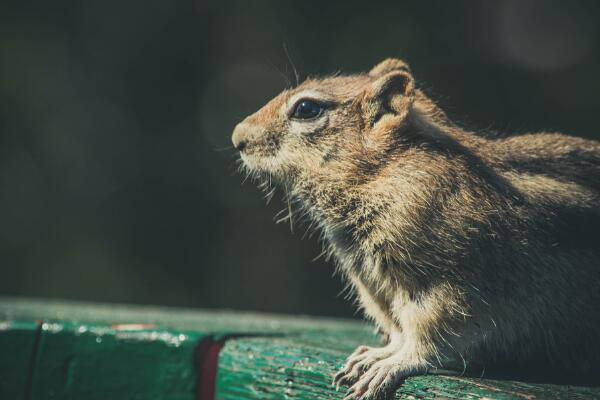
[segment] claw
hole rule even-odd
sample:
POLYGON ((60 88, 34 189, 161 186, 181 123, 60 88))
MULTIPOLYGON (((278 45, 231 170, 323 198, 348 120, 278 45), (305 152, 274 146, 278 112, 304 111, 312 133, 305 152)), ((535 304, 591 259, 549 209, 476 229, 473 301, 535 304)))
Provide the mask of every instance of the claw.
POLYGON ((335 383, 344 375, 344 371, 342 370, 337 373, 336 374, 333 379, 333 383, 335 383))
POLYGON ((333 378, 332 384, 338 392, 341 386, 350 386, 343 400, 379 400, 387 398, 393 394, 395 390, 405 377, 415 373, 420 367, 407 368, 407 361, 397 353, 398 349, 390 346, 383 348, 369 348, 361 345, 348 359, 345 365, 333 378))
POLYGON ((348 374, 346 374, 337 380, 337 385, 340 386, 347 386, 354 382, 354 377, 348 374))
POLYGON ((362 394, 355 391, 354 389, 350 388, 347 393, 343 400, 358 400, 362 394))

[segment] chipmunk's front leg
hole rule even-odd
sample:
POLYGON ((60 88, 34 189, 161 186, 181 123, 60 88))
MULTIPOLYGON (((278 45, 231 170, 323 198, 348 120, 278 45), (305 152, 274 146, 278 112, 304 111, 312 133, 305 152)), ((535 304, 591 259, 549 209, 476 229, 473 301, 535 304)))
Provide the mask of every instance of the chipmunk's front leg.
POLYGON ((361 375, 375 363, 383 359, 390 357, 392 354, 397 353, 402 346, 402 332, 395 324, 389 312, 385 312, 380 303, 366 286, 355 276, 349 276, 354 288, 357 292, 360 303, 365 312, 365 314, 375 321, 378 327, 378 331, 382 336, 383 347, 360 346, 350 355, 341 371, 335 375, 333 382, 337 387, 344 385, 352 385, 359 379, 361 375))
POLYGON ((456 312, 461 309, 462 297, 456 295, 454 289, 450 286, 435 288, 423 296, 419 302, 398 300, 390 309, 401 330, 393 330, 390 336, 390 344, 380 349, 359 349, 349 360, 343 371, 335 377, 338 384, 352 384, 344 400, 372 400, 387 399, 407 377, 438 370, 438 368, 453 369, 465 362, 463 354, 467 344, 461 337, 472 337, 472 335, 461 335, 469 332, 469 324, 465 317, 457 319, 456 312), (448 333, 454 331, 454 336, 448 333))

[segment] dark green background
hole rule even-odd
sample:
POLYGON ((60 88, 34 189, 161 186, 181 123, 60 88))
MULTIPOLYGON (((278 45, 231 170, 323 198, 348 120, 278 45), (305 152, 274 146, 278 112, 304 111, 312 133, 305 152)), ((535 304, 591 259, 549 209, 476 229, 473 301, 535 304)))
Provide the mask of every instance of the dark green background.
POLYGON ((277 198, 267 207, 258 189, 235 173, 235 154, 227 148, 234 125, 286 86, 285 77, 294 76, 283 49, 285 45, 301 76, 365 70, 385 57, 398 56, 409 62, 419 83, 455 118, 471 128, 515 132, 530 130, 556 130, 591 138, 600 138, 600 3, 569 1, 416 1, 406 2, 336 1, 131 1, 1 1, 0 7, 0 295, 20 295, 135 303, 143 303, 350 316, 354 307, 339 294, 343 286, 328 262, 311 260, 321 252, 316 238, 301 240, 303 229, 291 234, 287 225, 273 223, 273 216, 285 205, 277 198))

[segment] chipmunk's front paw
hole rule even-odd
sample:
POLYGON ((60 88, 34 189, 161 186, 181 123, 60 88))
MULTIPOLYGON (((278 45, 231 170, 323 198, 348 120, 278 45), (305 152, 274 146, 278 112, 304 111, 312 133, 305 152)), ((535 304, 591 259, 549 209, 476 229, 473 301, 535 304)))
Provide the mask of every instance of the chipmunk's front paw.
POLYGON ((375 363, 390 356, 394 353, 395 349, 388 345, 388 346, 381 348, 377 348, 366 346, 360 346, 348 357, 345 365, 334 377, 333 383, 338 388, 342 385, 346 385, 348 386, 354 383, 359 379, 363 372, 370 368, 375 363))
POLYGON ((344 400, 382 400, 392 398, 396 390, 403 381, 409 376, 421 374, 426 372, 425 366, 415 365, 408 363, 400 357, 394 356, 375 362, 369 369, 365 371, 349 390, 344 400))

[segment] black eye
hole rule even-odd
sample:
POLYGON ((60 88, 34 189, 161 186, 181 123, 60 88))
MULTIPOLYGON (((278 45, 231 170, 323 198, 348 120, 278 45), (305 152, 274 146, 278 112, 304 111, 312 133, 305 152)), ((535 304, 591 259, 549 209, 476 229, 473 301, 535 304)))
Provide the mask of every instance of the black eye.
POLYGON ((317 117, 321 115, 325 108, 320 104, 312 100, 302 100, 298 102, 291 116, 292 118, 301 119, 312 119, 317 117))

